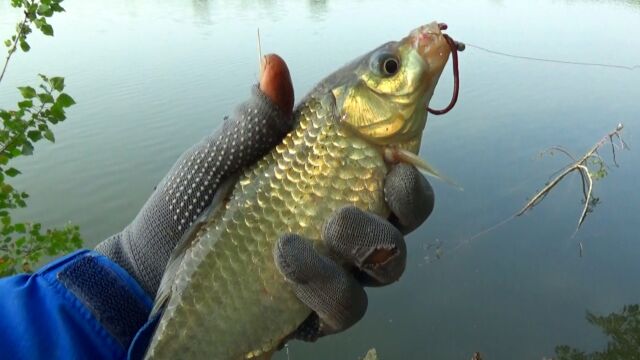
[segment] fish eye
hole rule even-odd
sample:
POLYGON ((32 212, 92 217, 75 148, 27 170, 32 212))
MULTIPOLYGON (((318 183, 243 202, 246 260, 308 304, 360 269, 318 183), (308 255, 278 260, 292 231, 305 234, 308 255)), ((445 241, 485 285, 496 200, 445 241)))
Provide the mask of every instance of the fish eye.
POLYGON ((399 72, 400 66, 400 61, 396 55, 385 51, 376 55, 371 59, 370 68, 375 72, 380 75, 385 77, 389 77, 394 75, 399 72))
POLYGON ((384 74, 390 76, 396 74, 399 68, 399 64, 398 60, 394 57, 390 57, 386 59, 385 59, 382 65, 382 69, 384 74))

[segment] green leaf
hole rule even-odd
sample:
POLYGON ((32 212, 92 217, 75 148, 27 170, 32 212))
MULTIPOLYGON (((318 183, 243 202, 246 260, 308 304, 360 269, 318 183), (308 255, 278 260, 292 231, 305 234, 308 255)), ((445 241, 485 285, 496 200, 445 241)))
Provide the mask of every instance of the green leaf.
POLYGON ((14 147, 9 149, 9 154, 10 154, 12 158, 14 158, 22 154, 21 150, 18 149, 14 147))
POLYGON ((22 154, 25 155, 32 155, 33 153, 33 145, 29 142, 27 141, 23 144, 22 149, 22 154))
POLYGON ((6 47, 10 47, 12 45, 12 41, 10 39, 6 39, 4 42, 4 43, 6 47))
POLYGON ((49 5, 42 3, 38 6, 37 10, 37 14, 42 16, 49 17, 52 15, 53 15, 53 9, 49 5))
POLYGON ((26 207, 26 202, 19 198, 15 198, 17 199, 14 199, 16 204, 17 204, 18 207, 22 208, 26 207))
POLYGON ((18 238, 15 242, 16 247, 21 248, 25 245, 26 239, 25 237, 18 238))
POLYGON ((4 122, 4 124, 5 128, 11 131, 15 132, 19 132, 23 130, 24 120, 23 122, 22 115, 24 115, 19 113, 21 112, 15 112, 12 114, 12 118, 8 121, 4 122))
POLYGON ((0 164, 2 165, 6 165, 8 163, 9 159, 10 158, 5 155, 0 155, 0 164))
POLYGON ((34 105, 33 104, 32 100, 25 100, 20 102, 19 101, 18 105, 20 109, 25 109, 30 108, 34 105))
POLYGON ((22 51, 27 52, 30 50, 30 46, 29 45, 25 40, 21 39, 19 44, 22 51))
POLYGON ((18 170, 14 168, 10 168, 5 171, 5 174, 10 177, 14 177, 19 174, 21 174, 22 173, 18 170))
POLYGON ((14 189, 10 184, 4 183, 2 184, 0 184, 0 190, 3 192, 8 193, 13 191, 14 189))
MULTIPOLYGON (((22 233, 26 233, 26 228, 25 224, 21 223, 17 223, 19 224, 15 224, 15 229, 14 227, 15 232, 22 233)), ((17 241, 16 244, 17 246, 17 241)))
POLYGON ((54 34, 52 26, 49 24, 43 24, 41 28, 40 29, 43 34, 49 36, 53 36, 54 34))
POLYGON ((56 12, 64 12, 65 10, 64 8, 57 3, 55 3, 51 5, 51 8, 56 12))
POLYGON ((19 90, 23 97, 23 98, 28 99, 30 99, 36 96, 36 92, 35 89, 29 86, 25 86, 27 87, 18 87, 19 90))
POLYGON ((37 95, 39 96, 38 97, 43 104, 52 103, 54 103, 54 97, 47 93, 41 93, 37 95))
POLYGON ((50 129, 46 129, 44 132, 44 138, 50 141, 51 142, 55 142, 55 138, 53 133, 50 129))
POLYGON ((49 79, 49 82, 54 90, 59 91, 61 92, 64 88, 65 86, 63 77, 53 77, 49 79))
POLYGON ((58 103, 55 103, 50 109, 50 116, 48 120, 52 123, 57 123, 57 122, 65 120, 66 118, 65 112, 63 107, 58 103))
POLYGON ((36 130, 32 130, 28 132, 27 135, 29 138, 31 140, 35 142, 41 139, 42 137, 42 135, 40 131, 36 130))
POLYGON ((24 0, 23 3, 23 7, 25 10, 25 14, 29 20, 33 21, 36 15, 37 7, 38 9, 38 4, 36 1, 28 0, 24 0))
POLYGON ((56 100, 56 103, 65 108, 69 107, 75 104, 76 103, 72 97, 65 93, 61 93, 56 100))
MULTIPOLYGON (((16 36, 18 36, 24 40, 25 36, 31 32, 30 22, 28 20, 27 22, 23 22, 19 23, 16 24, 16 36)), ((31 10, 33 10, 38 7, 37 6, 36 4, 32 4, 27 7, 25 7, 25 15, 28 19, 29 20, 33 21, 35 18, 35 13, 31 10)))

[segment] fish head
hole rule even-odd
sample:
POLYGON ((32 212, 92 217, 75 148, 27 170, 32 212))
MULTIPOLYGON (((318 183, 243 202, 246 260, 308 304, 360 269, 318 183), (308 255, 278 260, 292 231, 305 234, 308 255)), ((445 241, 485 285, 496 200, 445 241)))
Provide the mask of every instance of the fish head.
POLYGON ((451 50, 437 23, 433 22, 413 30, 403 39, 386 43, 354 61, 330 76, 322 83, 324 88, 333 94, 341 120, 359 135, 369 141, 382 147, 391 146, 418 153, 423 130, 426 124, 427 108, 439 78, 449 57, 451 50))

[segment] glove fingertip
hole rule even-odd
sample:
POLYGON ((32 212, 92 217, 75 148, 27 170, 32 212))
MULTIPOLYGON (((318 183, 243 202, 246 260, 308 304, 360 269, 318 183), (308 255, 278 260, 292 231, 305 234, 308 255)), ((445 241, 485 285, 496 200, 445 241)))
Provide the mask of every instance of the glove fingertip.
POLYGON ((350 270, 363 286, 380 286, 389 284, 398 280, 404 271, 406 263, 406 245, 401 232, 393 224, 381 217, 364 211, 354 206, 347 206, 335 211, 325 224, 323 230, 323 239, 333 256, 343 261, 350 266, 350 270))
POLYGON ((308 272, 314 270, 303 265, 306 259, 315 259, 312 252, 314 251, 309 243, 299 236, 294 234, 284 234, 276 243, 273 252, 275 263, 278 269, 287 280, 299 284, 303 284, 307 282, 309 276, 308 272))
POLYGON ((385 179, 384 191, 386 201, 393 214, 391 221, 405 234, 414 230, 424 222, 431 214, 434 208, 435 202, 435 195, 432 186, 424 176, 414 167, 410 165, 401 163, 394 166, 385 179))

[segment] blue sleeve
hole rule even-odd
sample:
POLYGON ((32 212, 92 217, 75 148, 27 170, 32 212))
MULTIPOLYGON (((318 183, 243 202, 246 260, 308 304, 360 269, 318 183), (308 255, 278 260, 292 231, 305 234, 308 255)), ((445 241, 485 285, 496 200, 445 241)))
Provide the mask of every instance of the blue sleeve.
POLYGON ((136 334, 145 324, 153 302, 128 273, 104 256, 92 251, 81 250, 53 262, 31 275, 24 274, 0 279, 0 359, 126 359, 129 346, 136 334))

